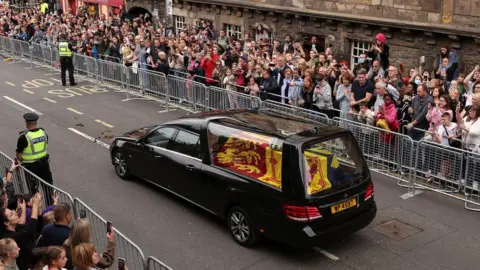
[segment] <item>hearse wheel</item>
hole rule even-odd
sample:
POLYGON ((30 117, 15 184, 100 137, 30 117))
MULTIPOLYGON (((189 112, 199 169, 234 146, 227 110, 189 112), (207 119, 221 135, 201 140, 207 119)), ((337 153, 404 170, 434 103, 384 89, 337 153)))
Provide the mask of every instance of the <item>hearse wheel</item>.
POLYGON ((237 243, 243 246, 250 247, 254 245, 258 242, 258 233, 254 225, 252 220, 244 209, 238 206, 233 206, 230 210, 228 214, 227 219, 228 228, 231 234, 237 243))

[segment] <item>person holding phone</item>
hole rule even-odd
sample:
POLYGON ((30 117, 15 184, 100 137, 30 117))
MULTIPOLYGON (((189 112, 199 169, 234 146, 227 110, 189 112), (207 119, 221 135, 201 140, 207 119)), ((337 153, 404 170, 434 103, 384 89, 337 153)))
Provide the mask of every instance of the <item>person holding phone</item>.
MULTIPOLYGON (((65 268, 69 269, 73 269, 74 263, 73 265, 74 260, 72 260, 75 255, 75 248, 82 244, 90 244, 92 233, 92 227, 88 220, 89 219, 76 219, 71 227, 71 232, 69 237, 62 246, 65 248, 68 260, 65 268)), ((101 269, 107 269, 112 266, 115 260, 114 256, 115 252, 115 232, 111 224, 105 228, 109 231, 106 235, 108 241, 106 251, 100 256, 98 261, 94 265, 101 269)))
POLYGON ((389 47, 386 43, 386 36, 382 33, 380 33, 376 35, 376 40, 373 42, 371 47, 368 53, 368 58, 372 59, 373 60, 379 60, 384 70, 388 70, 389 64, 390 66, 389 59, 389 47))
POLYGON ((12 180, 13 180, 13 175, 17 168, 18 168, 19 164, 17 159, 15 159, 15 160, 10 167, 11 168, 4 168, 6 169, 5 174, 5 176, 2 181, 0 187, 1 187, 1 191, 2 207, 6 207, 10 204, 9 200, 13 200, 15 192, 12 180))
POLYGON ((32 254, 33 240, 37 227, 40 210, 41 194, 36 194, 32 199, 32 203, 31 222, 25 225, 21 225, 23 220, 25 223, 25 210, 26 206, 24 202, 19 201, 19 205, 22 210, 22 216, 19 216, 17 212, 6 208, 0 208, 0 220, 3 224, 0 228, 0 237, 5 238, 10 238, 14 239, 20 249, 20 253, 17 260, 17 263, 19 270, 27 270, 29 265, 30 259, 32 254))

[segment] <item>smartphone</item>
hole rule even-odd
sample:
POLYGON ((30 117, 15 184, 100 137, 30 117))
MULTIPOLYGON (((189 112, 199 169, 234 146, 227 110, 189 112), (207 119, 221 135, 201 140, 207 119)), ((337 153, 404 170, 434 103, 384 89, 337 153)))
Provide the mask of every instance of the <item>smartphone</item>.
POLYGON ((24 199, 23 198, 19 198, 19 200, 18 200, 20 204, 23 204, 24 203, 24 199))
POLYGON ((54 190, 53 195, 53 197, 57 197, 58 195, 58 191, 56 190, 54 190))
POLYGON ((125 259, 120 257, 118 257, 118 270, 124 270, 125 268, 125 259))
POLYGON ((81 211, 80 209, 80 218, 83 218, 81 219, 86 218, 86 211, 82 209, 81 211))
POLYGON ((423 76, 423 78, 425 81, 429 78, 427 76, 423 76))
POLYGON ((6 178, 9 172, 9 168, 7 167, 5 167, 5 176, 6 178))
POLYGON ((112 231, 112 224, 113 226, 112 222, 108 221, 107 222, 107 233, 109 233, 109 235, 112 231))
POLYGON ((17 165, 19 164, 19 161, 16 157, 14 160, 14 164, 17 165))

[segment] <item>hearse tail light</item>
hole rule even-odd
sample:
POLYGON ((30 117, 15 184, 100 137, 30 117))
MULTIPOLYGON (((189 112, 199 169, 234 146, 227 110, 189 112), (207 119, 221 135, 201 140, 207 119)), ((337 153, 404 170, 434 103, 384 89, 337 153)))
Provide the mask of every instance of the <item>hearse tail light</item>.
POLYGON ((321 218, 322 216, 318 208, 313 206, 299 206, 295 205, 285 204, 282 207, 285 214, 289 219, 302 222, 311 221, 321 218))
POLYGON ((367 187, 365 195, 365 201, 366 201, 373 197, 374 193, 374 189, 373 184, 371 184, 367 187))

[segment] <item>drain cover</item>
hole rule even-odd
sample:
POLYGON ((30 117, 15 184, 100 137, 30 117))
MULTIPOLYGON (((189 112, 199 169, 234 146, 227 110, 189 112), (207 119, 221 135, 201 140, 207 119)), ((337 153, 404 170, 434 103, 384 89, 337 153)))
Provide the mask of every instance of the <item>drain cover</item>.
POLYGON ((422 231, 422 229, 418 228, 402 222, 395 219, 389 221, 387 221, 374 227, 373 230, 381 234, 394 240, 399 241, 404 239, 410 236, 422 231))

